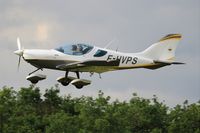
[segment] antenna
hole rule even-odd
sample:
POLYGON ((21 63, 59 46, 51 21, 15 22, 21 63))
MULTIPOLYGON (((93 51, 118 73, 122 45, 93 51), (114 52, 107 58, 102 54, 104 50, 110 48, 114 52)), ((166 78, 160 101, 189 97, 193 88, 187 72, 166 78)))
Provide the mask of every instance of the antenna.
POLYGON ((117 45, 116 52, 118 51, 118 47, 117 45))
POLYGON ((114 39, 110 41, 104 48, 106 48, 110 46, 115 40, 116 42, 116 39, 114 39))

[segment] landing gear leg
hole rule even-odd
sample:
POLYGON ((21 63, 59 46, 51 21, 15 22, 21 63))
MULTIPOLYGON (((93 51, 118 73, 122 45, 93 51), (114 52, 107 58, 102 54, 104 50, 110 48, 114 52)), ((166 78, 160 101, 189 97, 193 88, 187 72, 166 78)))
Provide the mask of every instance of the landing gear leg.
POLYGON ((66 79, 68 76, 69 71, 66 71, 65 76, 66 79))
POLYGON ((78 71, 74 72, 76 73, 78 79, 80 79, 80 75, 78 71))
POLYGON ((30 75, 40 70, 44 71, 43 70, 42 68, 39 68, 30 73, 28 74, 30 75))

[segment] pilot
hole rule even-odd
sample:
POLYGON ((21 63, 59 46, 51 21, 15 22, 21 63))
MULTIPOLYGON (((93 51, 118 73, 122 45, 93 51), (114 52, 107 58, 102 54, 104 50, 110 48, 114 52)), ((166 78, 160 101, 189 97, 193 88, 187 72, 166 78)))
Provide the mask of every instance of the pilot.
POLYGON ((77 51, 77 45, 72 45, 72 51, 75 52, 77 51))
POLYGON ((82 46, 78 45, 72 45, 72 50, 74 55, 82 55, 82 50, 83 50, 82 46))

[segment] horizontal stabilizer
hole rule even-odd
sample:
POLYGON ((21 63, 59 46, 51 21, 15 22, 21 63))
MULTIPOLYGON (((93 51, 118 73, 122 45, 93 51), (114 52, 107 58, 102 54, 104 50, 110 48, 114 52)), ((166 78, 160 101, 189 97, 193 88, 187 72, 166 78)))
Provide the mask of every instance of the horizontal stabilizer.
POLYGON ((179 62, 172 62, 172 64, 179 65, 185 64, 187 63, 179 62))
POLYGON ((154 63, 157 64, 162 64, 169 65, 173 64, 178 65, 184 64, 186 63, 178 62, 174 62, 168 61, 154 60, 154 63))

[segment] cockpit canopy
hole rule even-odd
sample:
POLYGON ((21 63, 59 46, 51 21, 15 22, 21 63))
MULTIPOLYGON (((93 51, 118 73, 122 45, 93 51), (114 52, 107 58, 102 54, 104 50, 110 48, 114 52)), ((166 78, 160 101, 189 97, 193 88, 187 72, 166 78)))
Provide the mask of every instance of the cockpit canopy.
POLYGON ((83 55, 89 53, 93 48, 94 47, 86 44, 82 44, 78 43, 79 44, 74 44, 62 46, 58 48, 54 49, 65 54, 72 55, 83 55))

